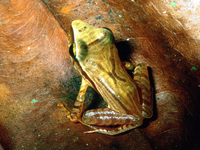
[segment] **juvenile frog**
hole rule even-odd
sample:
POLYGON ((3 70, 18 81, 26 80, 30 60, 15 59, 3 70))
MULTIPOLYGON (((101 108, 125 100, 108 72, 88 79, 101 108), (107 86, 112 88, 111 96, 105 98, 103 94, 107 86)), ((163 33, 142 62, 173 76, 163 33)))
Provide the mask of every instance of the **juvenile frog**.
POLYGON ((93 130, 84 132, 89 133, 97 132, 110 135, 115 135, 135 128, 143 124, 143 118, 151 118, 153 114, 152 90, 150 84, 148 70, 146 64, 139 64, 133 67, 132 63, 127 63, 124 65, 120 60, 117 49, 114 43, 114 37, 111 31, 106 28, 95 28, 80 20, 76 20, 72 22, 71 28, 72 26, 73 41, 69 51, 75 68, 82 77, 81 87, 71 112, 66 109, 67 114, 67 118, 74 122, 79 122, 93 129, 93 130), (108 108, 94 109, 83 112, 83 105, 85 98, 85 93, 89 85, 96 90, 104 99, 108 105, 108 108), (127 69, 133 69, 133 78, 130 77, 126 70, 127 69))

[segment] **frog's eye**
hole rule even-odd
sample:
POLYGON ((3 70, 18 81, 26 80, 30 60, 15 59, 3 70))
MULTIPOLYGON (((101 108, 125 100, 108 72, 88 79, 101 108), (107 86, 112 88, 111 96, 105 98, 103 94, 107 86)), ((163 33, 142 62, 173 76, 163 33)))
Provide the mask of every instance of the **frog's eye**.
POLYGON ((85 56, 86 58, 87 52, 87 46, 85 42, 79 40, 77 41, 70 46, 70 48, 69 52, 72 58, 77 61, 77 60, 80 61, 84 60, 85 56))
POLYGON ((76 46, 74 42, 70 47, 69 50, 69 52, 71 56, 75 61, 76 59, 75 54, 76 56, 75 51, 76 46))
POLYGON ((97 29, 97 33, 96 31, 97 35, 96 33, 98 39, 105 44, 109 44, 113 43, 114 39, 114 38, 113 34, 111 30, 107 28, 101 28, 97 29))

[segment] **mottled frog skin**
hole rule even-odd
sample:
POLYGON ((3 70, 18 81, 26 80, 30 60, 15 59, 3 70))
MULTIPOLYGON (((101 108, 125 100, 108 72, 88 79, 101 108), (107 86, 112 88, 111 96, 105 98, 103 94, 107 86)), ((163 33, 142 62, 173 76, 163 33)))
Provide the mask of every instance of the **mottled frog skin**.
POLYGON ((87 131, 84 133, 90 133, 97 132, 105 134, 114 135, 136 128, 142 124, 144 118, 151 118, 153 113, 152 91, 149 80, 149 76, 147 66, 144 64, 139 64, 133 67, 131 63, 126 62, 125 65, 121 62, 118 55, 118 51, 114 43, 114 37, 111 31, 106 28, 96 28, 80 20, 76 20, 72 22, 72 41, 70 49, 70 53, 75 68, 82 77, 82 82, 80 90, 71 112, 66 109, 67 114, 67 118, 74 122, 79 122, 93 129, 92 131, 87 131), (108 105, 108 108, 94 109, 83 112, 83 105, 85 98, 85 93, 88 86, 90 86, 96 90, 104 99, 108 105), (125 69, 134 68, 133 73, 133 77, 132 79, 125 69))

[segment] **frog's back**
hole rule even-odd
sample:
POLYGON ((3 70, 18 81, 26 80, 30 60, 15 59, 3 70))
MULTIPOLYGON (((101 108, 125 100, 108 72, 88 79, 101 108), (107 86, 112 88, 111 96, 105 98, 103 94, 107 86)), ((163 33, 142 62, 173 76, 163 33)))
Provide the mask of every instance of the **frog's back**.
MULTIPOLYGON (((122 64, 119 58, 117 49, 114 44, 106 45, 108 46, 102 46, 99 43, 98 47, 89 47, 94 49, 93 52, 96 52, 94 53, 90 53, 91 56, 87 56, 83 63, 84 63, 83 67, 93 86, 101 95, 108 104, 108 107, 120 113, 133 114, 141 115, 141 110, 142 110, 141 106, 138 92, 137 88, 132 79, 122 65, 122 64), (96 50, 99 49, 99 51, 96 50)), ((89 50, 92 51, 90 48, 89 50)))
POLYGON ((136 114, 140 115, 142 109, 141 106, 138 91, 133 81, 126 71, 122 65, 118 55, 118 51, 114 43, 114 37, 111 31, 107 29, 103 28, 97 29, 79 20, 72 22, 75 35, 74 39, 77 45, 76 54, 77 52, 77 57, 79 61, 77 64, 77 69, 81 75, 85 77, 93 88, 99 92, 107 103, 110 108, 118 112, 126 114, 136 114), (82 53, 82 49, 84 49, 84 53, 82 53), (79 53, 81 57, 78 57, 79 53))

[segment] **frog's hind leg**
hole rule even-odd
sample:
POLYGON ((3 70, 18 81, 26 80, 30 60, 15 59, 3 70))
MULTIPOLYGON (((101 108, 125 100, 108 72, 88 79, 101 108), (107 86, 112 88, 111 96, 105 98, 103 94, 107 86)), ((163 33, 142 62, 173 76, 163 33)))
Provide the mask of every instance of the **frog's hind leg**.
POLYGON ((115 135, 123 133, 133 129, 137 127, 130 125, 121 125, 118 127, 114 129, 99 128, 94 127, 90 125, 85 125, 88 126, 94 129, 95 130, 92 130, 84 132, 84 133, 88 134, 86 133, 98 133, 110 135, 115 135))
POLYGON ((142 106, 142 113, 143 117, 147 118, 151 118, 153 114, 153 106, 152 89, 150 83, 148 69, 146 65, 144 64, 137 64, 135 68, 133 74, 134 75, 133 80, 135 81, 136 85, 138 88, 140 95, 141 102, 142 106))
POLYGON ((122 114, 114 111, 108 108, 103 108, 99 109, 95 109, 89 110, 84 113, 82 117, 83 124, 94 129, 95 130, 84 132, 87 133, 92 133, 97 132, 110 135, 114 135, 122 133, 135 128, 139 126, 143 123, 143 119, 136 115, 132 115, 122 114), (96 127, 97 126, 102 126, 100 127, 96 127), (92 125, 95 125, 95 128, 94 126, 92 125))
POLYGON ((134 70, 133 73, 133 79, 135 82, 138 89, 142 106, 142 113, 143 117, 147 118, 151 118, 153 114, 153 106, 152 89, 150 83, 148 69, 146 65, 144 64, 139 64, 135 66, 135 64, 130 62, 124 61, 126 62, 123 62, 124 67, 128 70, 134 70))

